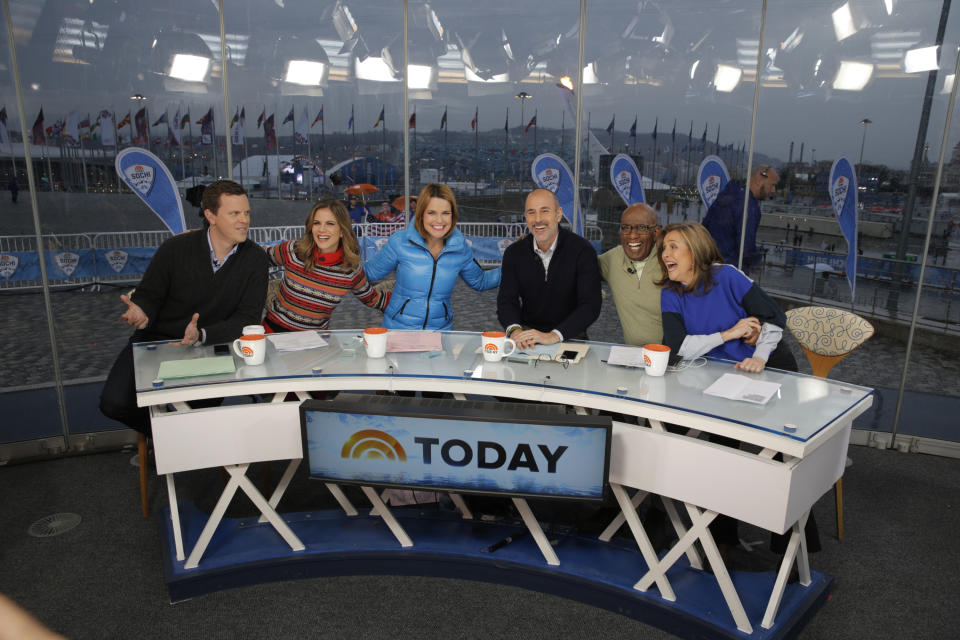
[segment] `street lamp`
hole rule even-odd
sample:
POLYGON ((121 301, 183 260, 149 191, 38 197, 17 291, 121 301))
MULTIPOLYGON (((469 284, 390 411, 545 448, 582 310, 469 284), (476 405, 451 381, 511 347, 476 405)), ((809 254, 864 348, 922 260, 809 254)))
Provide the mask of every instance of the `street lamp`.
MULTIPOLYGON (((524 91, 522 91, 514 96, 521 101, 521 120, 520 122, 522 128, 525 124, 524 105, 526 100, 532 98, 532 96, 524 91)), ((521 152, 520 192, 523 192, 524 171, 523 162, 523 156, 521 152)), ((522 141, 525 141, 525 128, 522 131, 522 141)))
POLYGON ((867 130, 867 126, 873 122, 869 118, 864 118, 858 123, 863 125, 863 130, 861 146, 858 165, 857 174, 857 179, 859 184, 860 178, 859 173, 862 169, 863 156, 865 143, 865 139, 867 130))

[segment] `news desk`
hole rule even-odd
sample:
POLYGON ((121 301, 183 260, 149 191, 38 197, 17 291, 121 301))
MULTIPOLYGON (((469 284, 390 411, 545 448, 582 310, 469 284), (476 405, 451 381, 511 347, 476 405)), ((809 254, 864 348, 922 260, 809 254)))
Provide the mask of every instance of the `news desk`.
MULTIPOLYGON (((442 353, 388 353, 384 359, 367 359, 358 330, 323 331, 328 347, 280 353, 269 344, 265 364, 247 367, 238 357, 235 373, 156 382, 158 368, 163 361, 210 357, 214 347, 184 348, 160 342, 134 345, 138 405, 150 408, 157 473, 166 477, 176 558, 184 571, 196 569, 236 490, 246 493, 294 554, 306 547, 276 509, 303 455, 298 406, 314 391, 430 391, 451 393, 456 399, 479 395, 570 405, 580 412, 601 410, 647 419, 643 426, 614 421, 608 480, 622 512, 599 537, 604 544, 626 523, 643 558, 645 570, 636 577, 635 590, 646 593, 654 585, 664 601, 679 600, 668 572, 683 557, 692 569, 703 569, 702 547, 737 630, 744 634, 773 628, 794 562, 803 587, 812 583, 802 528, 812 506, 843 475, 852 420, 871 406, 873 390, 841 382, 769 369, 752 377, 781 384, 779 392, 764 406, 714 397, 701 392, 723 374, 733 372, 732 362, 711 360, 654 378, 637 369, 606 364, 612 344, 593 342, 580 363, 567 365, 545 360, 485 362, 479 353, 480 333, 442 332, 442 353), (749 616, 707 526, 720 513, 777 533, 791 532, 784 558, 760 616, 749 616), (185 554, 174 476, 177 472, 223 466, 230 478, 189 555, 185 554), (680 541, 658 558, 636 511, 647 496, 660 497, 680 541), (264 497, 245 475, 251 462, 290 460, 272 496, 264 497), (239 396, 267 398, 267 402, 191 410, 188 401, 239 396), (704 434, 718 434, 741 442, 740 449, 710 443, 704 434)), ((377 492, 369 491, 374 514, 383 518, 402 546, 412 546, 377 492)), ((563 553, 555 552, 522 511, 547 565, 563 564, 563 553)), ((348 516, 358 512, 336 484, 327 484, 348 516)), ((454 498, 463 518, 473 517, 460 499, 454 498)))

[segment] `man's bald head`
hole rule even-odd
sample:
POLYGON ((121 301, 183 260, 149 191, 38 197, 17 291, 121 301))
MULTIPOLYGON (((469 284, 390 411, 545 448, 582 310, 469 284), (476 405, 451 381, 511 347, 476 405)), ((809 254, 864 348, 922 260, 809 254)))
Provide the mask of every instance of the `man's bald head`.
POLYGON ((655 245, 659 235, 659 229, 656 212, 648 205, 640 203, 628 206, 622 214, 620 224, 620 235, 621 245, 626 255, 629 259, 637 261, 646 259, 655 245))

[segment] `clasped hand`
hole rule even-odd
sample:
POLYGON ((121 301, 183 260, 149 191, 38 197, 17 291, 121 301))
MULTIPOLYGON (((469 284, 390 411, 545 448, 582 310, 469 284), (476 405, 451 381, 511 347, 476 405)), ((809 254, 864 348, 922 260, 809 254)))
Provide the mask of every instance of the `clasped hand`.
MULTIPOLYGON (((122 314, 121 318, 129 325, 140 331, 149 325, 149 319, 140 306, 135 303, 126 295, 121 294, 121 301, 127 306, 127 310, 122 314)), ((184 336, 181 341, 172 343, 178 346, 190 346, 198 342, 200 338, 200 332, 197 326, 199 314, 195 312, 185 329, 184 336)))
POLYGON ((520 331, 514 331, 511 337, 515 342, 518 350, 528 349, 533 347, 537 344, 551 345, 559 342, 559 337, 554 332, 542 332, 535 329, 529 329, 520 331))

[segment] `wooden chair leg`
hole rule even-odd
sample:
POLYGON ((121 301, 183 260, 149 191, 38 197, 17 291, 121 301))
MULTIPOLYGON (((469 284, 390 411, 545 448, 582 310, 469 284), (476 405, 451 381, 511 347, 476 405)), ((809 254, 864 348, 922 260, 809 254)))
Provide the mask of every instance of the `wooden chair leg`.
POLYGON ((147 438, 144 434, 140 433, 138 436, 139 477, 142 508, 142 513, 144 517, 149 517, 148 479, 147 473, 148 465, 147 438))
POLYGON ((835 493, 837 528, 837 536, 839 541, 842 541, 844 537, 843 501, 842 477, 836 481, 834 489, 835 493))

